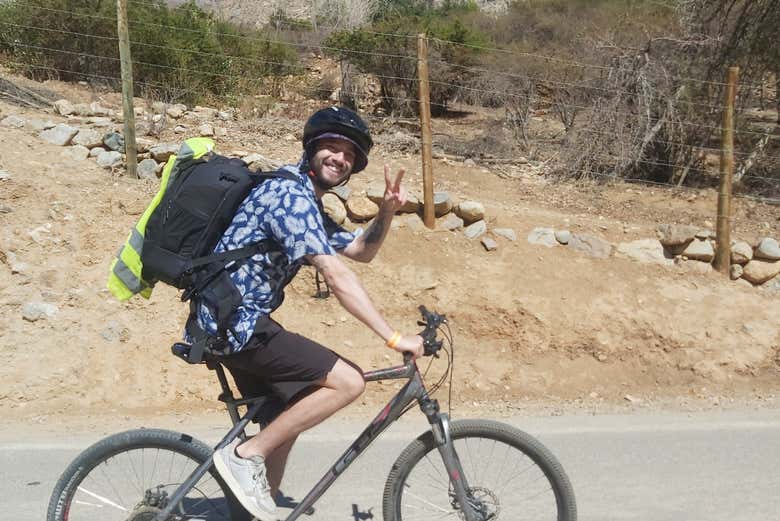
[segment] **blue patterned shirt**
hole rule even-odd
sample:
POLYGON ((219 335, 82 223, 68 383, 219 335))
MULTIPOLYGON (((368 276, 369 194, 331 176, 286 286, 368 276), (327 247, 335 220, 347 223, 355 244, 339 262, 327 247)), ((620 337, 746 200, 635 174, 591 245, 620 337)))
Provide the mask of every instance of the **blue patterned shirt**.
MULTIPOLYGON (((324 213, 321 203, 316 197, 311 180, 296 166, 289 165, 281 168, 300 176, 300 182, 282 178, 269 179, 256 186, 239 207, 231 223, 215 248, 215 253, 236 249, 270 238, 276 243, 271 250, 239 262, 239 268, 231 272, 231 279, 242 296, 242 302, 232 318, 228 334, 231 352, 241 351, 251 337, 258 319, 268 315, 283 303, 284 289, 305 262, 305 255, 333 254, 349 245, 356 235, 340 227, 324 213)), ((198 306, 198 324, 209 334, 217 335, 217 324, 209 310, 203 303, 198 306)))

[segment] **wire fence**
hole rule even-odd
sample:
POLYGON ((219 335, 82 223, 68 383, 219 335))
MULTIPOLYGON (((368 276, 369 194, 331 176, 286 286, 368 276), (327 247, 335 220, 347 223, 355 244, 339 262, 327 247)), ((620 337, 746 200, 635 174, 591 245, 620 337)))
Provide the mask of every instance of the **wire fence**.
MULTIPOLYGON (((651 146, 667 152, 651 157, 630 148, 594 151, 587 165, 579 167, 579 176, 644 183, 678 189, 698 189, 704 180, 715 186, 718 172, 705 159, 720 154, 721 114, 726 106, 715 98, 675 100, 676 106, 699 116, 694 120, 676 119, 649 106, 611 105, 602 100, 638 98, 637 90, 607 79, 634 71, 618 64, 610 66, 547 55, 429 38, 434 45, 469 49, 485 55, 508 56, 514 65, 511 69, 492 67, 482 59, 479 64, 458 62, 435 52, 428 62, 447 74, 437 74, 428 80, 433 90, 448 91, 448 98, 432 97, 429 104, 445 116, 440 129, 434 128, 434 146, 452 156, 511 163, 521 153, 542 154, 542 149, 555 149, 544 158, 565 157, 576 135, 617 142, 631 132, 648 132, 665 125, 700 133, 699 141, 684 141, 671 134, 652 135, 651 146), (459 138, 449 130, 461 123, 453 114, 480 114, 484 123, 476 139, 459 138), (633 124, 616 129, 573 123, 576 118, 599 122, 619 119, 633 124), (565 68, 558 77, 543 75, 538 71, 551 62, 565 68), (665 182, 659 176, 635 177, 633 171, 672 171, 665 182), (672 180, 681 169, 699 185, 685 186, 672 180), (631 165, 632 171, 618 172, 619 165, 631 165), (684 157, 697 159, 684 164, 676 160, 684 157), (549 92, 570 94, 559 98, 549 92)), ((399 118, 387 107, 417 107, 420 103, 418 91, 416 35, 361 31, 398 42, 394 48, 378 51, 299 42, 257 34, 214 32, 219 38, 277 46, 298 56, 305 51, 329 55, 344 65, 364 58, 392 63, 398 66, 370 74, 335 70, 320 71, 322 78, 298 88, 300 94, 325 102, 334 98, 347 99, 359 107, 373 126, 382 127, 399 118)), ((19 70, 38 71, 37 76, 80 78, 118 88, 121 83, 116 35, 89 33, 87 20, 117 22, 115 17, 62 10, 31 1, 28 8, 85 20, 83 32, 60 27, 25 24, 0 19, 0 28, 14 29, 19 37, 5 46, 11 50, 3 64, 19 70), (56 35, 66 43, 59 47, 42 45, 24 36, 42 33, 56 35), (84 67, 64 67, 62 56, 69 56, 84 67), (13 58, 14 52, 38 56, 35 62, 13 58), (98 53, 96 42, 110 43, 98 53)), ((143 30, 188 32, 188 28, 130 20, 130 42, 133 50, 155 49, 204 58, 194 65, 133 59, 134 69, 154 70, 157 81, 135 79, 134 84, 151 97, 166 89, 166 77, 174 75, 226 81, 257 91, 269 85, 268 72, 251 73, 252 68, 273 67, 280 83, 288 76, 312 75, 314 67, 302 60, 286 61, 143 41, 133 36, 143 30)), ((741 181, 755 191, 736 195, 774 204, 780 203, 780 142, 776 124, 762 127, 744 118, 736 131, 741 147, 734 150, 741 181), (773 170, 751 173, 749 169, 758 161, 775 165, 773 170)), ((671 73, 662 80, 672 85, 700 85, 717 90, 726 84, 712 79, 671 73)), ((272 25, 294 31, 307 23, 272 19, 272 25)), ((744 92, 764 88, 760 83, 739 85, 744 92)), ((139 8, 158 6, 142 0, 128 0, 139 8)), ((325 34, 343 29, 319 25, 318 30, 325 34)), ((180 95, 193 93, 186 85, 178 85, 180 95)), ((289 86, 281 86, 276 93, 289 96, 289 86)), ((418 148, 421 143, 412 136, 411 140, 418 148)), ((661 97, 673 94, 658 92, 661 97)))

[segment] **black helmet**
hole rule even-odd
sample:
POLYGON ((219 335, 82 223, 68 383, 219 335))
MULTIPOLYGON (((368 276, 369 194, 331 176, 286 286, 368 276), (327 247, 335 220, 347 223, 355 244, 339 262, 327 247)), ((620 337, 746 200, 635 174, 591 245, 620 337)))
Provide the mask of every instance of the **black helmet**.
POLYGON ((356 151, 356 157, 352 172, 356 173, 362 171, 367 165, 369 152, 373 145, 368 126, 358 114, 347 108, 334 106, 319 110, 312 115, 305 124, 303 138, 303 145, 309 160, 313 156, 316 140, 324 138, 330 138, 345 139, 355 145, 356 151))

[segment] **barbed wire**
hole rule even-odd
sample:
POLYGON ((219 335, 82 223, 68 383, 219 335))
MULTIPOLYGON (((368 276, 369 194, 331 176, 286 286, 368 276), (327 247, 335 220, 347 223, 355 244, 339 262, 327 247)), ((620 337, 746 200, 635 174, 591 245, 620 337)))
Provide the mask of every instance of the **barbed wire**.
MULTIPOLYGON (((293 47, 328 50, 345 54, 355 54, 398 58, 412 60, 417 60, 417 56, 363 51, 320 45, 285 42, 280 40, 212 31, 214 35, 293 47)), ((618 70, 628 71, 632 70, 574 61, 541 54, 468 44, 431 37, 427 37, 431 40, 446 44, 521 56, 530 57, 567 64, 575 67, 605 70, 618 70)), ((74 13, 69 11, 45 7, 31 3, 32 7, 48 11, 66 14, 73 16, 116 21, 116 17, 108 17, 83 13, 74 13)), ((131 20, 128 24, 137 26, 156 27, 178 31, 200 33, 199 30, 131 20)), ((670 75, 669 78, 718 86, 724 86, 726 83, 681 76, 670 75)), ((412 37, 408 35, 390 33, 377 33, 393 36, 412 37)), ((752 86, 742 83, 739 87, 748 88, 755 88, 760 86, 752 86)), ((458 65, 447 62, 442 62, 451 65, 458 65)))
MULTIPOLYGON (((262 38, 244 35, 234 34, 215 31, 210 31, 212 35, 264 43, 279 44, 277 45, 313 49, 322 49, 341 52, 347 54, 355 54, 416 60, 418 59, 416 55, 405 55, 345 49, 319 45, 293 43, 267 38, 262 38)), ((201 34, 201 31, 197 29, 192 29, 148 22, 140 22, 131 20, 127 23, 131 26, 153 27, 164 29, 169 29, 175 32, 187 32, 201 34)), ((71 16, 107 20, 116 22, 116 18, 82 13, 74 13, 70 11, 45 7, 33 4, 36 8, 56 13, 67 14, 71 16)))
MULTIPOLYGON (((8 61, 4 61, 3 65, 15 65, 23 68, 25 67, 48 70, 65 73, 114 81, 118 84, 122 81, 121 77, 103 75, 65 69, 42 65, 36 65, 24 62, 8 61)), ((134 85, 139 85, 153 87, 162 89, 166 88, 166 85, 141 81, 134 81, 134 85)))
MULTIPOLYGON (((605 178, 613 181, 634 184, 644 184, 654 186, 663 187, 668 189, 692 192, 699 192, 701 188, 686 186, 680 186, 673 184, 660 182, 639 178, 627 178, 612 174, 591 170, 578 171, 579 174, 605 178)), ((780 198, 769 197, 744 194, 733 193, 732 197, 743 199, 753 200, 765 203, 774 204, 780 204, 780 198)))

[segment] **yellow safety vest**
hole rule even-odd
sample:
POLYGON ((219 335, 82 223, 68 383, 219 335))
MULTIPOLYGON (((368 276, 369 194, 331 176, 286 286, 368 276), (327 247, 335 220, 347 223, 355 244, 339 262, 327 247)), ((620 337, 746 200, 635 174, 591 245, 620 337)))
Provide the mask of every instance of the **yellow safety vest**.
POLYGON ((197 159, 214 150, 215 145, 213 140, 206 138, 190 138, 183 143, 175 156, 169 158, 163 170, 161 182, 159 190, 130 233, 126 241, 111 264, 107 287, 114 296, 121 301, 127 300, 137 293, 146 298, 150 298, 155 281, 148 281, 143 279, 142 274, 143 267, 141 257, 146 226, 150 217, 161 201, 171 182, 184 165, 189 161, 197 159))

